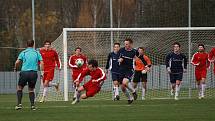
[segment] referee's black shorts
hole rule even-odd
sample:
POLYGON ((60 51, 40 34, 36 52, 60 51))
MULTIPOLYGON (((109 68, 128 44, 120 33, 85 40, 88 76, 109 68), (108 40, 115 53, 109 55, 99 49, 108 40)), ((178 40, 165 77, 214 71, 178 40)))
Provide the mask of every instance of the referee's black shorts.
POLYGON ((18 85, 22 87, 26 86, 28 83, 28 87, 31 88, 35 88, 35 87, 37 80, 38 76, 37 71, 21 71, 19 76, 19 80, 18 85))

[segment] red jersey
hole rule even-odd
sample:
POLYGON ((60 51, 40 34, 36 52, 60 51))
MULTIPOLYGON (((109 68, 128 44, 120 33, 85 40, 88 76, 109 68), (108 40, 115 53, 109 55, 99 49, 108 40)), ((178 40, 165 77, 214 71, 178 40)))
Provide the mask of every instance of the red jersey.
MULTIPOLYGON (((211 52, 209 54, 209 61, 211 61, 215 60, 215 52, 215 48, 212 48, 211 52)), ((215 73, 215 61, 214 62, 214 75, 215 73)))
POLYGON ((57 53, 55 50, 51 49, 45 50, 47 49, 41 48, 40 51, 40 53, 43 59, 44 65, 44 70, 49 69, 54 69, 57 63, 58 68, 61 69, 61 63, 57 53))
POLYGON ((83 80, 83 79, 86 75, 90 75, 91 77, 90 81, 94 80, 98 81, 93 83, 97 83, 100 84, 100 82, 105 80, 106 79, 106 75, 104 71, 100 68, 98 68, 100 67, 96 68, 96 70, 92 70, 92 71, 87 68, 82 71, 78 76, 77 80, 83 80))
POLYGON ((85 68, 87 67, 87 57, 83 55, 82 54, 78 56, 75 54, 71 56, 69 60, 69 64, 70 68, 72 68, 73 71, 77 71, 81 70, 81 71, 85 68), (82 59, 84 63, 81 67, 77 67, 76 62, 77 59, 82 59))
POLYGON ((202 53, 198 52, 194 54, 192 58, 191 63, 196 66, 196 70, 199 70, 206 69, 210 66, 210 62, 208 60, 208 54, 204 52, 202 53))

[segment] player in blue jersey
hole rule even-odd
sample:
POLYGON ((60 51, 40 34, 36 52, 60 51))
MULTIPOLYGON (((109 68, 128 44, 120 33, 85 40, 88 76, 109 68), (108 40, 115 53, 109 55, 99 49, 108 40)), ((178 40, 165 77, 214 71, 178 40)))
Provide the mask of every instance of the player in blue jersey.
POLYGON ((137 52, 132 46, 133 46, 133 40, 129 38, 128 38, 124 40, 124 43, 125 47, 122 47, 119 51, 120 57, 118 61, 119 63, 120 61, 119 73, 120 73, 119 77, 119 81, 122 85, 121 87, 123 92, 128 98, 128 104, 130 104, 135 100, 137 99, 137 94, 135 90, 131 84, 132 83, 130 83, 134 73, 134 60, 138 57, 136 56, 137 52), (129 89, 133 95, 132 97, 128 91, 129 89))
POLYGON ((174 95, 175 93, 175 100, 179 100, 178 99, 180 88, 181 82, 183 77, 183 73, 186 72, 187 66, 187 57, 183 54, 180 52, 180 45, 181 47, 180 43, 176 42, 173 45, 173 52, 169 53, 166 57, 166 67, 168 72, 170 76, 171 88, 171 95, 174 95))
POLYGON ((120 47, 120 43, 114 43, 113 50, 113 52, 109 53, 106 65, 106 72, 107 74, 109 69, 111 71, 111 75, 113 82, 114 85, 113 90, 114 96, 114 100, 118 100, 120 99, 119 94, 119 81, 118 83, 119 77, 119 64, 118 60, 120 56, 119 51, 120 47))

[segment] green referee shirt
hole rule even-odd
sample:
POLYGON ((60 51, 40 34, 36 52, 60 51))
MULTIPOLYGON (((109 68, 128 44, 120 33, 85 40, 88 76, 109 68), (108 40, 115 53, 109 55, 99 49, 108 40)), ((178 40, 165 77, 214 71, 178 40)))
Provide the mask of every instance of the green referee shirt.
POLYGON ((38 62, 41 61, 42 61, 42 57, 40 53, 33 48, 30 47, 26 49, 19 54, 18 59, 22 61, 22 66, 21 71, 38 71, 38 62))

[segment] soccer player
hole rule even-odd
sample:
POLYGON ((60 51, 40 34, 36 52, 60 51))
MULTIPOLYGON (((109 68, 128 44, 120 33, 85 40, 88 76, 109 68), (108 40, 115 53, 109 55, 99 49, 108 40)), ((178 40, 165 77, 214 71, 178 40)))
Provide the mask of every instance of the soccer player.
POLYGON ((87 99, 88 97, 92 97, 100 91, 102 84, 103 86, 104 81, 106 78, 105 72, 100 68, 98 66, 98 62, 95 60, 90 60, 88 63, 88 67, 86 68, 80 73, 75 81, 75 82, 79 82, 80 83, 83 79, 85 76, 90 75, 91 77, 91 79, 86 83, 82 86, 79 87, 77 91, 76 99, 71 103, 74 104, 80 101, 80 99, 87 99), (84 91, 86 92, 81 95, 81 93, 82 91, 84 91))
POLYGON ((21 100, 22 102, 23 91, 22 91, 24 87, 28 84, 29 96, 30 101, 32 110, 36 110, 34 101, 35 99, 35 95, 34 90, 36 83, 38 75, 37 76, 38 66, 39 61, 40 63, 41 70, 43 70, 43 63, 41 54, 33 48, 34 44, 34 41, 32 40, 28 40, 27 43, 27 49, 26 49, 19 54, 18 58, 15 63, 14 71, 16 71, 18 67, 18 66, 22 64, 21 72, 20 73, 19 80, 17 88, 17 104, 15 108, 17 110, 22 109, 22 105, 21 100))
POLYGON ((209 61, 212 63, 214 63, 214 75, 215 73, 215 47, 213 48, 212 49, 209 54, 209 61))
POLYGON ((193 55, 191 63, 195 66, 195 75, 198 87, 199 93, 199 99, 200 99, 204 98, 204 94, 206 86, 205 81, 206 81, 207 69, 208 67, 209 69, 210 63, 208 59, 208 55, 205 51, 205 48, 203 44, 199 44, 198 47, 198 52, 197 52, 193 55))
POLYGON ((144 54, 144 49, 143 47, 139 47, 138 50, 138 54, 140 54, 136 56, 139 58, 136 58, 135 63, 135 72, 133 80, 133 85, 135 90, 136 90, 138 82, 143 82, 142 85, 142 100, 145 100, 145 96, 147 85, 147 72, 150 70, 151 66, 151 62, 149 58, 149 57, 144 54))
POLYGON ((181 47, 180 43, 176 42, 174 43, 173 44, 173 52, 169 53, 166 57, 166 67, 170 77, 171 89, 171 95, 175 95, 174 99, 177 100, 178 100, 179 93, 180 89, 180 87, 183 77, 183 73, 186 72, 187 68, 187 57, 183 54, 180 52, 180 47, 181 47))
POLYGON ((134 72, 133 73, 134 67, 134 59, 136 59, 136 50, 132 48, 133 44, 133 40, 129 38, 126 38, 124 41, 124 43, 125 47, 124 47, 119 50, 120 58, 117 60, 120 62, 119 73, 119 81, 121 84, 121 88, 123 92, 128 99, 128 104, 130 104, 135 100, 137 99, 137 94, 135 90, 131 84, 130 82, 133 76, 134 72), (133 95, 132 97, 128 91, 129 89, 133 95))
POLYGON ((119 55, 120 43, 114 43, 113 52, 109 53, 106 65, 106 71, 108 75, 108 69, 110 69, 111 73, 112 80, 114 85, 113 89, 114 95, 114 100, 118 100, 120 99, 119 92, 119 81, 118 83, 119 75, 119 64, 118 60, 120 55, 119 55))
POLYGON ((56 83, 52 82, 52 81, 54 77, 54 73, 56 65, 57 65, 59 70, 61 69, 61 63, 57 53, 52 47, 51 49, 51 42, 47 40, 47 41, 44 42, 44 47, 43 47, 39 49, 40 53, 42 56, 44 64, 44 73, 42 79, 43 77, 42 81, 44 89, 43 87, 43 95, 40 101, 41 103, 44 102, 47 95, 48 89, 50 87, 55 87, 57 92, 58 90, 59 92, 59 83, 56 83))
POLYGON ((87 67, 87 57, 84 55, 83 55, 81 51, 83 50, 79 47, 75 48, 75 54, 71 56, 70 55, 69 62, 69 66, 72 70, 72 80, 75 88, 75 92, 73 98, 74 101, 76 99, 77 91, 77 90, 79 86, 79 82, 74 82, 77 78, 79 74, 83 71, 83 69, 87 67), (83 65, 82 66, 78 66, 77 63, 78 59, 79 60, 83 62, 83 65))

